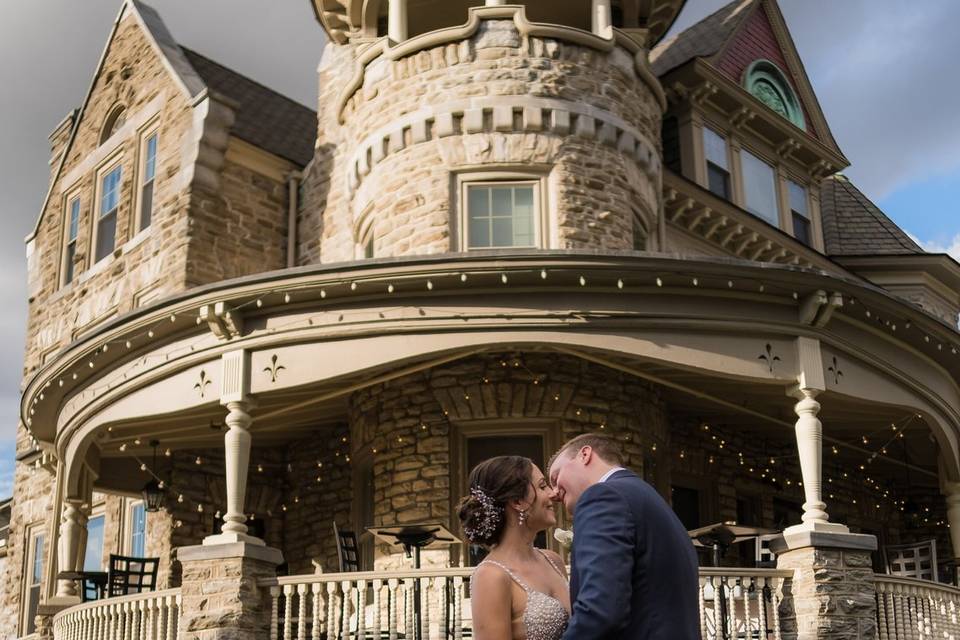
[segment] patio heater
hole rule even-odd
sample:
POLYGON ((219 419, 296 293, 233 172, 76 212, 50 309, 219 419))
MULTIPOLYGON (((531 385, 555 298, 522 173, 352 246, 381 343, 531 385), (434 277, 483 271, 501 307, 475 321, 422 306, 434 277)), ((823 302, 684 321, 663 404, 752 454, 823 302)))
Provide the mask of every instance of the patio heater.
MULTIPOLYGON (((141 491, 146 512, 158 512, 162 507, 166 491, 159 481, 155 477, 151 477, 151 479, 146 483, 141 491)), ((156 439, 149 442, 153 449, 153 465, 150 473, 154 474, 157 467, 157 448, 160 443, 156 439)))

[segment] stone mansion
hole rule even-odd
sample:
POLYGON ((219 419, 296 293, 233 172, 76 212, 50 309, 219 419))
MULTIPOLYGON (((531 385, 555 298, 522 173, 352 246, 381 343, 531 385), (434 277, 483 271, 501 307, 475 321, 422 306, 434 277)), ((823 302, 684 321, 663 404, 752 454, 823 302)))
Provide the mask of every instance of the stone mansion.
POLYGON ((176 42, 156 11, 137 0, 123 0, 87 94, 50 135, 50 186, 27 245, 29 314, 14 488, 0 579, 0 638, 112 639, 317 638, 471 638, 468 579, 477 551, 464 545, 454 511, 471 467, 489 456, 520 452, 542 465, 564 440, 586 431, 606 432, 622 441, 629 466, 661 492, 690 531, 726 521, 767 533, 729 548, 717 566, 703 553, 700 601, 704 639, 960 638, 960 592, 955 585, 960 546, 960 266, 950 256, 925 253, 841 172, 850 164, 836 142, 775 0, 736 0, 683 32, 665 37, 686 0, 311 0, 324 48, 316 112, 176 42), (374 529, 426 524, 447 528, 458 540, 426 549, 419 568, 374 529), (155 585, 113 593, 112 555, 154 560, 155 585), (333 526, 356 535, 357 557, 349 562, 333 526), (89 583, 100 571, 111 581, 98 600, 89 583))

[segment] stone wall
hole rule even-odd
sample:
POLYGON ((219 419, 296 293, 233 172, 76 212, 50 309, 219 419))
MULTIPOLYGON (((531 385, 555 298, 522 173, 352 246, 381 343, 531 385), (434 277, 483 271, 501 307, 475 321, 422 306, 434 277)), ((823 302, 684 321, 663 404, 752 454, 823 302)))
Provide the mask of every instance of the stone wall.
POLYGON ((46 355, 70 342, 76 335, 111 317, 122 314, 137 305, 183 289, 184 245, 189 239, 184 211, 187 203, 180 181, 184 171, 182 148, 187 144, 192 129, 192 114, 186 98, 178 90, 134 18, 128 15, 121 23, 106 56, 105 66, 96 80, 58 180, 54 182, 48 207, 43 211, 34 244, 35 262, 31 267, 32 295, 28 320, 25 375, 37 368, 46 355), (114 254, 93 265, 92 238, 98 187, 97 170, 118 156, 122 169, 114 254), (152 223, 146 232, 139 233, 135 217, 139 186, 140 131, 154 121, 160 126, 152 223), (61 288, 67 195, 80 194, 80 220, 73 282, 61 288), (99 139, 106 116, 119 104, 126 106, 127 124, 101 146, 99 139))
POLYGON ((344 530, 356 530, 356 524, 352 516, 353 494, 349 431, 345 424, 320 431, 312 438, 294 441, 287 447, 288 457, 287 477, 290 488, 282 507, 286 509, 283 514, 282 549, 290 574, 314 573, 318 565, 324 572, 338 571, 336 543, 333 532, 333 521, 344 530))
MULTIPOLYGON (((482 21, 477 32, 464 41, 437 46, 391 62, 383 56, 366 65, 361 85, 345 104, 340 124, 337 104, 320 104, 318 154, 306 181, 305 212, 301 219, 301 256, 308 261, 318 256, 310 234, 318 230, 323 234, 319 254, 324 263, 352 259, 357 256, 358 231, 371 225, 375 257, 462 250, 457 232, 460 207, 455 175, 485 170, 541 174, 547 182, 542 194, 548 216, 542 247, 567 248, 631 249, 635 212, 653 228, 659 201, 659 165, 660 109, 649 87, 638 77, 632 56, 620 48, 603 52, 561 41, 521 36, 512 20, 482 21)), ((344 86, 356 71, 355 64, 344 64, 351 47, 328 46, 321 64, 321 86, 344 86)))
MULTIPOLYGON (((16 463, 14 474, 14 486, 7 554, 0 579, 0 640, 11 640, 17 637, 22 608, 23 584, 22 578, 26 572, 25 565, 29 542, 28 538, 29 528, 34 525, 45 527, 51 516, 50 508, 54 489, 54 476, 45 470, 27 464, 16 463)), ((40 588, 46 590, 46 580, 40 588)))
MULTIPOLYGON (((622 440, 627 465, 660 487, 669 486, 669 469, 655 464, 653 454, 669 450, 670 440, 666 409, 655 387, 629 376, 566 356, 534 353, 496 353, 476 356, 355 392, 350 399, 351 438, 355 457, 370 456, 374 477, 373 522, 382 525, 430 520, 445 522, 460 536, 459 525, 451 511, 464 488, 459 485, 470 470, 462 468, 460 438, 473 428, 495 426, 505 435, 533 424, 543 429, 547 447, 558 446, 564 441, 586 431, 604 431, 622 440)), ((377 553, 377 567, 385 567, 399 561, 382 548, 377 553)), ((426 560, 445 561, 449 556, 442 552, 426 560)))
MULTIPOLYGON (((108 47, 103 65, 79 120, 76 132, 30 246, 30 300, 23 375, 28 378, 40 367, 51 362, 63 347, 110 319, 197 285, 278 268, 286 265, 287 186, 233 162, 223 162, 233 112, 212 101, 204 119, 180 89, 135 17, 128 9, 108 47), (122 167, 114 253, 93 265, 92 235, 98 197, 99 171, 117 161, 122 167), (151 225, 141 232, 136 219, 140 185, 141 135, 156 126, 159 132, 151 225), (79 195, 81 205, 73 282, 62 287, 67 196, 79 195), (119 104, 126 108, 126 124, 101 145, 100 137, 106 118, 119 104)), ((50 509, 51 482, 34 482, 28 471, 18 463, 11 535, 13 550, 10 565, 22 569, 21 550, 24 528, 36 519, 38 511, 50 509)), ((148 552, 162 556, 160 584, 176 583, 170 548, 199 532, 189 528, 196 516, 185 514, 150 514, 148 552)), ((16 621, 21 587, 20 580, 9 580, 0 585, 0 611, 12 610, 16 621)), ((35 444, 22 426, 17 435, 17 453, 26 454, 35 444)), ((117 548, 121 517, 107 517, 109 540, 117 548)), ((53 142, 58 152, 65 143, 64 127, 59 127, 53 142)), ((118 498, 106 501, 109 510, 119 509, 118 498)))
POLYGON ((284 268, 286 264, 287 234, 287 185, 232 162, 225 162, 220 175, 220 190, 214 193, 208 189, 196 188, 191 193, 190 222, 186 269, 186 285, 195 286, 246 275, 284 268))

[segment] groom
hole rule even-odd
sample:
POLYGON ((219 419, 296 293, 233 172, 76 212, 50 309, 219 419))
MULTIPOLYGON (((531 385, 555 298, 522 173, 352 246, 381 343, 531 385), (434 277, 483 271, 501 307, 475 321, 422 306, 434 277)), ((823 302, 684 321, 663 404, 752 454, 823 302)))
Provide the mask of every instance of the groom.
POLYGON ((682 525, 669 506, 651 486, 623 467, 619 446, 613 438, 598 434, 585 434, 571 440, 556 453, 549 466, 549 477, 554 490, 554 500, 563 502, 567 510, 574 515, 574 539, 572 551, 571 592, 572 616, 562 640, 700 640, 698 604, 697 596, 699 587, 697 559, 692 543, 682 525))

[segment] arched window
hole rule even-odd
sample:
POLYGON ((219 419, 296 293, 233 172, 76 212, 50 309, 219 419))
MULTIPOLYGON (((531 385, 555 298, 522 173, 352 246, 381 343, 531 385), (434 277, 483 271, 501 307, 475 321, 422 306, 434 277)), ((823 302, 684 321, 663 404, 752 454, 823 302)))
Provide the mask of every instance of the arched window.
POLYGON ((744 82, 745 88, 754 96, 771 109, 801 129, 805 129, 805 123, 803 113, 799 102, 783 72, 774 64, 767 60, 757 60, 750 65, 745 73, 744 82))
POLYGON ((124 125, 126 118, 126 108, 122 105, 116 105, 109 113, 104 122, 100 137, 100 145, 107 141, 118 129, 124 125))

